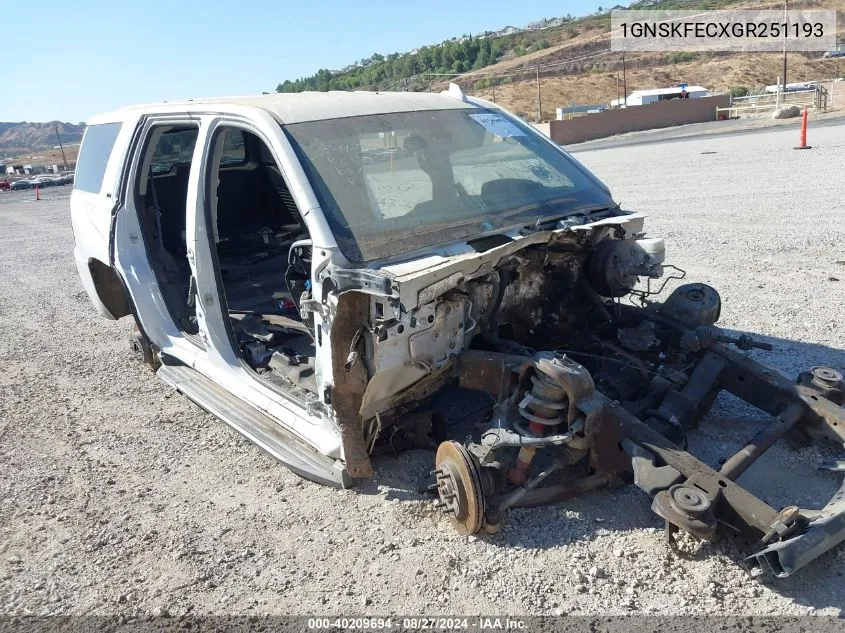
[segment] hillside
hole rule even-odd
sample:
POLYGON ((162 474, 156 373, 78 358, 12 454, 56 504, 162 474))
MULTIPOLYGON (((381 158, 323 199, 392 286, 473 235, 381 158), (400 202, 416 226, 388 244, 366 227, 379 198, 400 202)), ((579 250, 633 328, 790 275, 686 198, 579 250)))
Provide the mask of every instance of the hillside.
POLYGON ((85 128, 85 124, 76 124, 53 121, 44 123, 22 122, 0 122, 0 158, 8 156, 15 156, 22 153, 49 149, 58 144, 56 132, 57 127, 62 144, 72 144, 80 142, 85 128))
MULTIPOLYGON (((537 119, 537 75, 539 71, 543 120, 554 118, 555 108, 572 104, 599 104, 615 99, 622 88, 622 55, 610 51, 610 16, 606 10, 598 14, 576 18, 569 16, 538 21, 524 28, 506 27, 496 32, 457 38, 402 54, 374 55, 340 71, 321 70, 313 76, 278 84, 278 92, 339 89, 412 90, 441 90, 450 80, 459 83, 465 92, 492 100, 528 118, 537 119)), ((637 89, 667 86, 682 82, 719 91, 734 89, 754 90, 776 82, 782 67, 782 57, 777 54, 749 53, 676 53, 627 54, 625 62, 628 93, 637 89)), ((788 70, 789 81, 804 81, 840 77, 845 69, 842 59, 821 59, 821 53, 790 53, 788 70)), ((695 9, 736 8, 782 8, 783 2, 774 0, 640 0, 631 4, 631 8, 695 9)), ((834 9, 840 12, 838 23, 840 39, 845 39, 845 0, 791 0, 790 9, 834 9)))

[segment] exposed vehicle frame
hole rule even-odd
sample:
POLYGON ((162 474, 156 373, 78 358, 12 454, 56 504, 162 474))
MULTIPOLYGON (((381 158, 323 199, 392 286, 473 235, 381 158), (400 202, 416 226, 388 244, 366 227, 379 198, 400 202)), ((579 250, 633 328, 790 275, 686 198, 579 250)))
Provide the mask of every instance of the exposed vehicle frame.
MULTIPOLYGON (((663 302, 657 299, 667 282, 685 274, 665 261, 663 240, 645 237, 643 215, 619 209, 604 184, 550 140, 491 103, 465 97, 456 86, 445 94, 326 93, 203 100, 126 109, 91 119, 82 145, 71 202, 76 262, 85 289, 103 317, 135 317, 131 348, 161 379, 219 417, 295 471, 316 482, 345 487, 373 474, 370 455, 377 450, 437 445, 434 471, 422 485, 462 534, 497 530, 509 509, 554 503, 580 492, 632 481, 653 498, 652 509, 665 520, 669 536, 678 528, 707 541, 727 532, 754 542, 750 562, 782 577, 845 540, 845 486, 823 509, 771 508, 735 480, 779 438, 845 441, 842 376, 833 368, 814 368, 793 382, 739 352, 767 345, 716 326, 722 304, 716 290, 702 284, 679 285, 663 302), (723 389, 775 416, 773 422, 716 471, 685 450, 686 437, 723 389), (392 216, 338 226, 338 217, 352 208, 342 195, 361 192, 364 171, 386 191, 395 184, 398 165, 424 172, 432 200, 412 201, 421 226, 380 240, 379 226, 403 221, 392 216), (490 395, 490 423, 480 434, 443 428, 433 399, 447 384, 490 395), (488 210, 462 223, 432 223, 438 192, 456 204, 472 204, 488 210), (496 171, 528 150, 530 168, 525 178, 507 178, 496 171), (378 139, 370 148, 331 141, 327 129, 378 139), (428 126, 431 136, 406 132, 401 148, 391 140, 401 125, 428 126), (460 172, 484 181, 476 193, 454 182, 460 172), (241 201, 260 188, 271 193, 247 209, 241 201), (250 290, 260 286, 280 309, 275 311, 250 290), (267 226, 245 229, 250 213, 267 226), (444 235, 428 244, 424 237, 437 229, 444 235), (99 152, 103 161, 93 170, 89 157, 99 152), (229 196, 231 182, 250 182, 229 196), (556 194, 532 204, 537 191, 556 194), (472 152, 494 157, 478 163, 472 152), (545 186, 559 177, 567 186, 545 186)), ((364 211, 376 203, 371 192, 357 200, 364 211)))

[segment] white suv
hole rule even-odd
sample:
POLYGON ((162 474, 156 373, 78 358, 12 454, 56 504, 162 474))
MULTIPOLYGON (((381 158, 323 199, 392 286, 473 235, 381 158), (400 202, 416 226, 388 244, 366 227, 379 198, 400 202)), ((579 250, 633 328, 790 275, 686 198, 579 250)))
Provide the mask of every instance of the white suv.
POLYGON ((446 93, 301 93, 204 100, 135 107, 93 117, 84 136, 71 201, 76 260, 82 283, 98 311, 107 318, 135 317, 132 348, 164 380, 307 478, 340 487, 372 474, 372 452, 438 445, 434 472, 423 484, 462 533, 495 530, 508 508, 549 503, 596 486, 618 483, 635 472, 637 484, 655 497, 655 513, 704 539, 714 535, 718 520, 758 538, 788 520, 731 481, 764 451, 741 451, 719 474, 679 448, 721 388, 788 420, 766 446, 791 427, 844 442, 841 376, 829 369, 804 377, 801 385, 773 379, 770 372, 724 345, 766 346, 716 328, 721 303, 715 290, 701 284, 680 285, 663 304, 652 301, 651 281, 676 268, 664 264, 663 240, 644 238, 642 215, 621 210, 605 185, 547 137, 491 103, 467 97, 454 85, 446 93), (449 384, 459 389, 453 409, 481 395, 488 422, 484 431, 436 399, 449 384), (562 471, 584 477, 560 480, 562 471))

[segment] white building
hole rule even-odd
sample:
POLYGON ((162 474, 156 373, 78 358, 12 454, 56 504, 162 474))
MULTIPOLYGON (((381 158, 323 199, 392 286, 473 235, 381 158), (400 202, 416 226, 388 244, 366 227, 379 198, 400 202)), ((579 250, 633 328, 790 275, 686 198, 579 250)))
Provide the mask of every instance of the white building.
MULTIPOLYGON (((699 86, 688 86, 685 88, 679 86, 675 87, 634 91, 628 95, 627 102, 627 106, 645 105, 651 103, 678 98, 684 88, 691 98, 698 98, 711 95, 706 88, 699 86)), ((617 107, 624 106, 626 102, 624 98, 615 99, 610 102, 610 107, 617 107)))
MULTIPOLYGON (((789 92, 808 91, 815 90, 818 84, 815 80, 809 82, 787 83, 786 86, 786 91, 789 92)), ((777 84, 773 85, 769 85, 765 87, 765 92, 773 94, 779 92, 782 88, 781 84, 777 84)))

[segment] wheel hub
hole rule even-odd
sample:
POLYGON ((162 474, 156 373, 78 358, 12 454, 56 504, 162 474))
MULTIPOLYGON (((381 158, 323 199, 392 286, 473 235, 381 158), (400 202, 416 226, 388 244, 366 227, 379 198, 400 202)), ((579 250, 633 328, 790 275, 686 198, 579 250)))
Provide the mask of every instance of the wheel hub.
POLYGON ((458 532, 465 535, 476 533, 482 528, 485 509, 481 480, 479 469, 473 457, 459 442, 448 441, 440 444, 437 451, 435 463, 436 467, 434 474, 437 480, 436 487, 438 498, 437 506, 448 516, 458 532))

